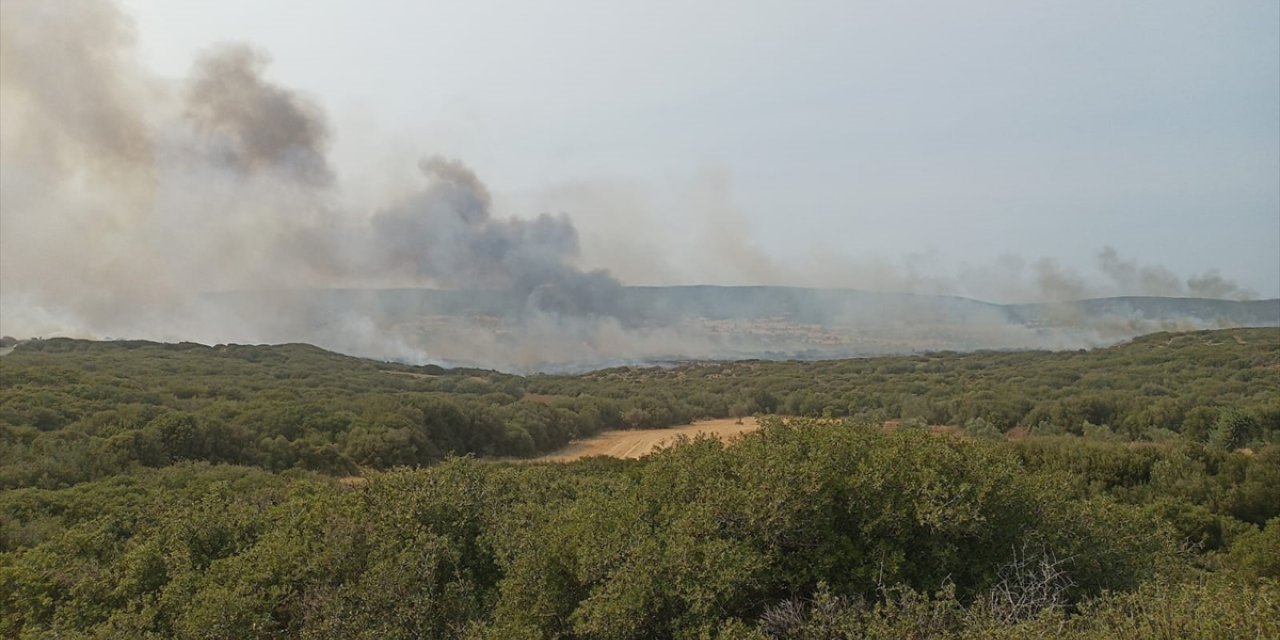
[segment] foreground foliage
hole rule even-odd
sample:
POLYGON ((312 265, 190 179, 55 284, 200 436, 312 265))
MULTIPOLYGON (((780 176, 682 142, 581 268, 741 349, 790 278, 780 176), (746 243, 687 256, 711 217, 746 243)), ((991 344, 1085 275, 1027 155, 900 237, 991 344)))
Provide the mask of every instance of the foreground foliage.
POLYGON ((1164 334, 1093 352, 945 354, 814 363, 721 363, 522 378, 489 371, 437 369, 351 359, 303 345, 259 347, 52 340, 23 344, 0 365, 0 637, 31 638, 1280 638, 1280 331, 1270 329, 1164 334), (595 458, 567 464, 497 461, 485 456, 527 456, 608 427, 657 425, 752 412, 785 412, 809 418, 765 418, 761 430, 732 445, 699 438, 638 461, 595 458))
MULTIPOLYGON (((1034 458, 1020 445, 908 430, 889 433, 875 426, 770 419, 762 430, 729 447, 710 439, 695 440, 639 461, 592 459, 569 464, 514 464, 455 458, 428 469, 395 471, 346 482, 300 473, 285 476, 242 467, 183 464, 55 490, 21 489, 3 495, 5 553, 0 564, 0 635, 11 637, 198 638, 340 637, 607 638, 698 637, 818 638, 983 637, 1266 637, 1277 630, 1280 517, 1259 528, 1223 513, 1215 503, 1186 497, 1152 479, 1110 485, 1114 469, 1064 474, 1077 460, 1051 443, 1034 458), (1225 537, 1216 550, 1196 542, 1207 526, 1225 537), (1200 517, 1168 516, 1174 504, 1200 517)), ((1268 448, 1263 455, 1223 454, 1234 464, 1280 471, 1280 454, 1268 448)), ((1158 466, 1190 455, 1185 448, 1165 446, 1141 452, 1158 466)), ((1098 449, 1133 464, 1131 444, 1103 443, 1098 449)))

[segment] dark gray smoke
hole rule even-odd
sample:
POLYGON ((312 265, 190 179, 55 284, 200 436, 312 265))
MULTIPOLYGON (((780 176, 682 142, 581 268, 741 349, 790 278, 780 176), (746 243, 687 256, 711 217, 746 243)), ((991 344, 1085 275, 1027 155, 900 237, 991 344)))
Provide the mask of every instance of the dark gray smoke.
POLYGON ((543 214, 530 220, 494 218, 489 191, 472 171, 458 161, 431 156, 419 164, 429 182, 427 187, 401 203, 378 212, 372 219, 373 238, 378 256, 385 258, 385 263, 373 265, 379 270, 406 271, 448 288, 477 289, 510 289, 526 296, 533 309, 571 315, 598 315, 614 313, 621 284, 604 270, 585 273, 570 265, 580 251, 577 231, 567 216, 543 214))
POLYGON ((186 115, 198 129, 209 135, 208 157, 246 174, 261 170, 278 172, 284 177, 317 186, 332 184, 334 176, 327 159, 329 129, 321 110, 302 96, 267 82, 261 75, 269 60, 266 55, 245 45, 226 45, 209 52, 196 61, 186 99, 186 115))

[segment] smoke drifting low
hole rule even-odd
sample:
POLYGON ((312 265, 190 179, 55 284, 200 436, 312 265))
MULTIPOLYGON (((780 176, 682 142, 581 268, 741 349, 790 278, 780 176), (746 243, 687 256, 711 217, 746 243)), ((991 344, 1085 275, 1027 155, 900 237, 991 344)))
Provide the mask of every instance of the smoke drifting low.
MULTIPOLYGON (((565 214, 512 219, 497 214, 488 188, 459 160, 429 155, 420 162, 422 178, 417 190, 362 204, 347 203, 329 155, 333 132, 322 108, 308 97, 268 79, 269 56, 246 45, 225 45, 202 53, 184 81, 162 81, 138 66, 133 54, 133 24, 112 5, 95 0, 4 3, 0 13, 0 332, 21 337, 63 335, 227 342, 305 341, 359 355, 421 361, 452 361, 524 369, 665 357, 696 358, 785 355, 834 341, 845 353, 911 349, 923 346, 1072 346, 1082 339, 1046 336, 1012 323, 1002 310, 966 308, 968 333, 941 343, 892 337, 901 327, 893 307, 921 316, 921 307, 880 300, 874 309, 828 299, 782 332, 768 324, 796 300, 749 313, 751 321, 708 317, 708 308, 630 293, 608 271, 580 269, 580 233, 565 214), (465 296, 377 292, 389 285, 471 291, 465 296), (825 334, 833 325, 874 335, 873 342, 850 342, 825 334)), ((1182 281, 1165 269, 1128 263, 1107 247, 1098 258, 1118 293, 1233 298, 1248 295, 1214 272, 1182 281)), ((1039 298, 1074 300, 1092 292, 1079 277, 1047 260, 1032 266, 1039 298)), ((964 293, 964 278, 915 278, 880 270, 869 288, 964 293)), ((753 271, 803 281, 807 275, 761 261, 753 271)), ((744 255, 729 235, 721 252, 744 255)), ((945 315, 931 318, 929 328, 949 323, 945 315)))

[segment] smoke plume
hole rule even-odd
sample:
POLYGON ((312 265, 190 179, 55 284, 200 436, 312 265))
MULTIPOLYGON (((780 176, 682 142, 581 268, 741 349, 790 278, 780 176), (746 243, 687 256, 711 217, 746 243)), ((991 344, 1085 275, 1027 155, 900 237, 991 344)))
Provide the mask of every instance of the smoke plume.
POLYGON ((326 156, 330 130, 320 109, 302 96, 267 82, 262 75, 269 60, 264 54, 243 45, 233 45, 208 52, 196 62, 187 92, 185 115, 196 129, 208 136, 204 152, 207 159, 244 174, 270 170, 283 178, 315 186, 325 186, 333 183, 334 177, 326 156))
POLYGON ((1114 248, 1107 246, 1097 253, 1098 266, 1112 281, 1121 295, 1162 296, 1179 297, 1189 295, 1213 298, 1246 300, 1254 297, 1254 293, 1240 288, 1237 284, 1224 278, 1214 270, 1189 278, 1184 282, 1169 269, 1158 265, 1141 265, 1134 261, 1122 259, 1114 248))
POLYGON ((543 214, 531 220, 493 218, 490 193, 473 172, 460 162, 432 156, 419 164, 429 183, 425 189, 405 201, 377 212, 372 221, 372 239, 385 263, 372 265, 377 272, 406 271, 448 288, 512 290, 527 298, 534 309, 572 315, 605 315, 614 312, 621 284, 604 271, 583 272, 570 265, 579 252, 578 233, 567 216, 543 214))
POLYGON ((339 206, 337 178, 328 157, 331 129, 322 109, 308 97, 268 79, 269 56, 246 45, 222 45, 199 55, 187 79, 169 83, 149 75, 135 63, 131 22, 108 2, 81 1, 4 3, 1 61, 3 184, 2 188, 4 330, 12 332, 280 339, 275 331, 262 332, 241 316, 229 318, 195 294, 201 291, 321 287, 341 282, 372 287, 387 280, 429 287, 503 289, 522 294, 532 312, 588 316, 609 313, 621 285, 604 271, 583 272, 572 265, 579 251, 577 231, 566 216, 542 215, 529 220, 496 218, 487 188, 463 163, 434 156, 420 162, 425 186, 407 198, 359 211, 339 206))
MULTIPOLYGON (((459 160, 427 155, 417 187, 364 202, 350 202, 329 155, 334 132, 321 106, 306 94, 275 83, 267 54, 246 45, 222 45, 201 53, 184 80, 161 80, 137 64, 132 21, 105 0, 69 0, 0 2, 0 332, 22 337, 60 335, 235 342, 305 341, 354 354, 417 361, 461 362, 520 370, 671 358, 831 356, 941 348, 1079 346, 1162 325, 1125 310, 1123 328, 1048 334, 1035 325, 1067 317, 964 300, 815 291, 624 288, 608 271, 579 268, 583 246, 578 229, 565 214, 509 217, 497 212, 489 188, 459 160)), ((715 262, 691 270, 724 281, 739 275, 751 284, 815 283, 830 286, 961 295, 980 289, 966 279, 899 265, 852 260, 836 251, 814 250, 812 264, 798 268, 769 259, 734 208, 726 176, 712 175, 689 196, 690 213, 707 219, 709 235, 687 254, 715 262)), ((982 270, 985 289, 1025 300, 1072 300, 1094 295, 1187 295, 1240 299, 1249 295, 1213 271, 1182 281, 1166 269, 1125 260, 1108 246, 1098 256, 1102 285, 1044 258, 1028 268, 1019 258, 982 270)), ((631 273, 671 273, 683 270, 655 262, 663 250, 629 238, 625 253, 642 262, 631 273)))

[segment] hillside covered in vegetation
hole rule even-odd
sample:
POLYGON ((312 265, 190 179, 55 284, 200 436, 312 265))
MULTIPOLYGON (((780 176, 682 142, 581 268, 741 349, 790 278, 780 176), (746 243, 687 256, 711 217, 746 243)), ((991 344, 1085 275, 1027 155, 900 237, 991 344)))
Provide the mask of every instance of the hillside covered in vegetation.
POLYGON ((1085 352, 948 353, 824 362, 693 363, 671 368, 619 368, 572 376, 515 376, 489 371, 414 367, 349 358, 304 345, 250 346, 51 340, 23 343, 0 364, 0 636, 84 638, 1024 638, 1260 638, 1280 635, 1280 329, 1230 330, 1147 336, 1122 346, 1085 352), (733 445, 700 438, 636 461, 595 458, 567 464, 510 462, 603 429, 678 424, 695 417, 786 413, 733 445))
POLYGON ((1180 438, 1231 449, 1275 441, 1280 421, 1280 329, 1235 329, 1219 331, 1150 335, 1123 345, 1090 351, 949 353, 813 362, 692 363, 676 367, 618 368, 577 375, 522 377, 484 370, 417 367, 345 357, 305 345, 256 346, 98 342, 56 339, 25 343, 0 361, 0 487, 35 486, 54 488, 115 474, 134 465, 161 467, 183 459, 246 465, 274 471, 299 468, 346 476, 365 470, 431 464, 449 455, 528 456, 561 448, 572 439, 612 428, 670 426, 701 418, 758 414, 843 418, 872 423, 891 421, 965 427, 996 435, 1021 426, 1040 435, 1069 434, 1155 441, 1180 438))

